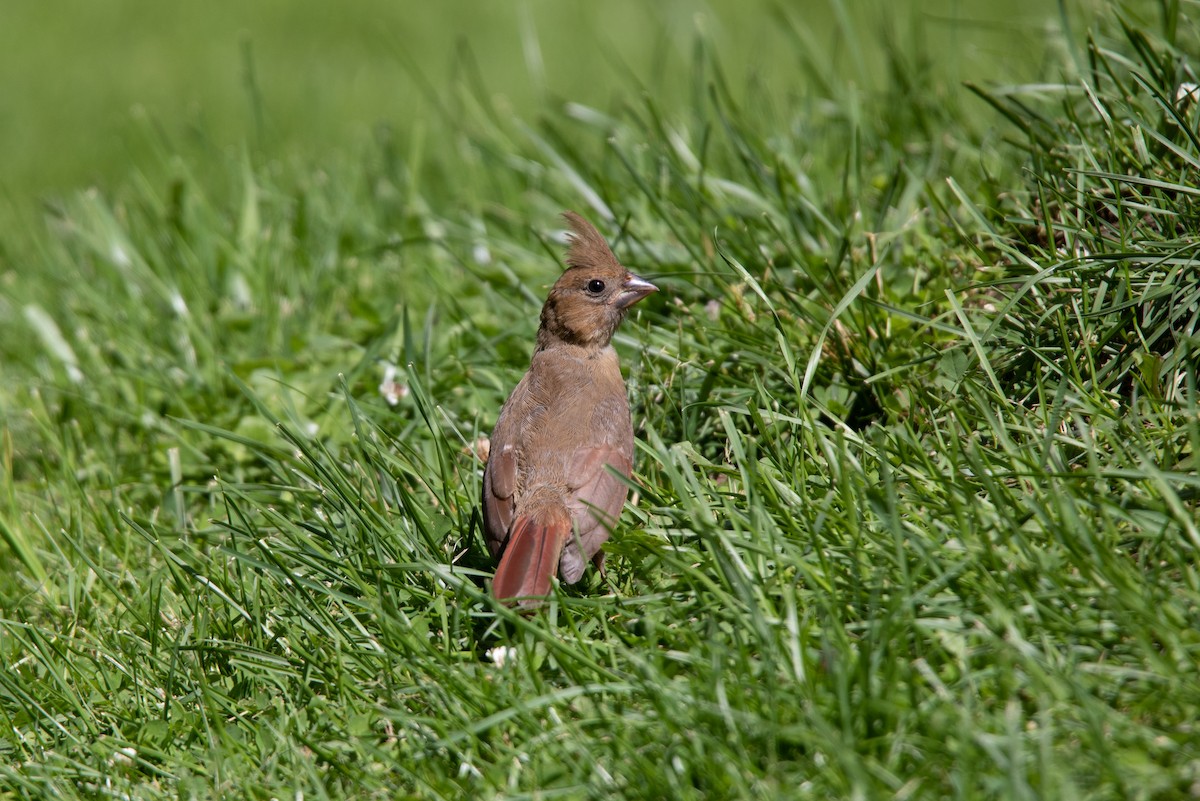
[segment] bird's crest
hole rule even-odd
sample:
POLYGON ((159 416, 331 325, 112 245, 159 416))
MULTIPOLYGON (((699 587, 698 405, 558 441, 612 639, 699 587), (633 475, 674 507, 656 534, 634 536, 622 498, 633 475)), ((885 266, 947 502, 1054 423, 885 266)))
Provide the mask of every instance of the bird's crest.
POLYGON ((604 266, 620 268, 620 264, 612 252, 603 236, 587 221, 575 212, 567 211, 563 215, 571 229, 569 237, 569 247, 566 257, 566 263, 572 267, 599 267, 604 266))

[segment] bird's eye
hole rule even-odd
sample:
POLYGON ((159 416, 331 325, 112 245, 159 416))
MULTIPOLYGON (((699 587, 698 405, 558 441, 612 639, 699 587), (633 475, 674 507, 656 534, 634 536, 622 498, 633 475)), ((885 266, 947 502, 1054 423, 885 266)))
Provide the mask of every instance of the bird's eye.
POLYGON ((598 294, 605 289, 605 282, 599 279, 593 279, 588 282, 586 289, 589 293, 598 294))

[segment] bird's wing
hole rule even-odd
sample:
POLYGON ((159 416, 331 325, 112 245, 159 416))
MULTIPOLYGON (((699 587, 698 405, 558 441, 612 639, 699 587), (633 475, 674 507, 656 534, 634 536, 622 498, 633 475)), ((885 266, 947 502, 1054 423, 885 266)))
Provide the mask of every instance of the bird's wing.
POLYGON ((632 471, 631 447, 620 445, 603 445, 576 450, 568 476, 572 476, 572 491, 568 506, 576 525, 575 535, 563 550, 560 567, 561 578, 568 583, 574 583, 582 576, 588 560, 592 559, 609 536, 621 513, 627 494, 627 486, 620 476, 628 478, 632 471))
POLYGON ((485 467, 482 494, 485 534, 489 550, 493 557, 498 556, 508 538, 515 513, 515 499, 520 469, 518 445, 521 441, 522 427, 530 416, 525 408, 529 400, 527 382, 523 379, 517 386, 503 408, 490 439, 488 461, 485 467))
MULTIPOLYGON (((494 557, 498 555, 508 535, 514 514, 514 485, 517 466, 514 448, 511 443, 497 450, 492 450, 484 473, 483 492, 483 507, 486 538, 489 550, 494 557)), ((496 440, 493 436, 491 448, 496 449, 496 440)))

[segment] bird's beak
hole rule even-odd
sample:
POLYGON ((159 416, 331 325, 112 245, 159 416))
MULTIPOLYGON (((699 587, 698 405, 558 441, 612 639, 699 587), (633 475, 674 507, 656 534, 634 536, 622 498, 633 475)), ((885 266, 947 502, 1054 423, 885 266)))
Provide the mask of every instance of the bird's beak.
POLYGON ((616 307, 623 310, 633 305, 651 293, 657 291, 657 286, 629 272, 626 278, 621 291, 617 296, 615 303, 616 307))

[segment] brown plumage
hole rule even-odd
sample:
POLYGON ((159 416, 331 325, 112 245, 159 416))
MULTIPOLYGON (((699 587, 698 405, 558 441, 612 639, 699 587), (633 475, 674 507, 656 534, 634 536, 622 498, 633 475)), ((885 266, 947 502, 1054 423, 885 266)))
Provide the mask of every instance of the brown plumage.
POLYGON ((602 566, 601 544, 606 541, 622 510, 628 488, 609 467, 628 479, 633 464, 633 433, 626 391, 611 338, 629 307, 657 288, 621 266, 598 231, 573 211, 564 214, 572 233, 566 260, 568 267, 552 288, 542 309, 536 347, 530 367, 503 406, 491 439, 482 492, 486 539, 492 555, 501 558, 492 585, 496 598, 513 599, 547 595, 554 574, 570 584, 580 580, 589 559, 602 566))

